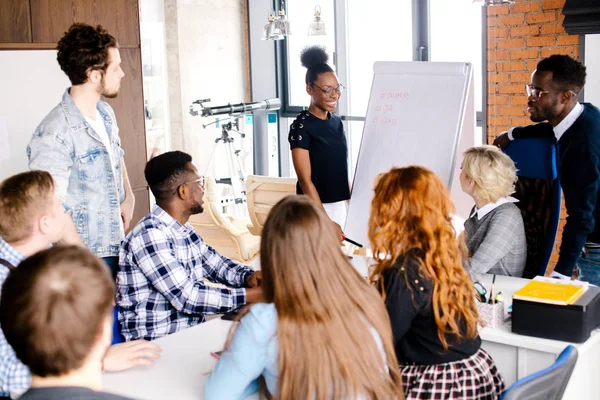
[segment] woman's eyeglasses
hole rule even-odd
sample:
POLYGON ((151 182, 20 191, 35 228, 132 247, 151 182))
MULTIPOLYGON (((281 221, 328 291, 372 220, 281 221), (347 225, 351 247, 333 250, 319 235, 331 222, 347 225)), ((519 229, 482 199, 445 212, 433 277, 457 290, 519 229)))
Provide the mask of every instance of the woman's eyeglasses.
POLYGON ((341 95, 342 92, 346 89, 344 85, 343 84, 339 84, 339 86, 335 88, 331 87, 329 87, 326 89, 322 88, 319 86, 313 83, 312 85, 316 87, 322 91, 322 92, 328 96, 330 96, 335 91, 336 93, 341 95))

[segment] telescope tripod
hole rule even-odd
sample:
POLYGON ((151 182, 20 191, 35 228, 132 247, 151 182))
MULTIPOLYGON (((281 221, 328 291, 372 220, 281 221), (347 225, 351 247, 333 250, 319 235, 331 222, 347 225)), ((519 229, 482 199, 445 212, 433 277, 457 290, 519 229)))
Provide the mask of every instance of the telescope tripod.
MULTIPOLYGON (((232 186, 234 196, 222 198, 222 203, 223 207, 230 205, 242 205, 246 203, 246 175, 240 157, 241 150, 237 150, 234 145, 234 138, 230 136, 229 132, 235 132, 239 134, 241 138, 245 138, 245 134, 239 131, 239 122, 237 117, 232 117, 232 121, 222 124, 221 136, 215 139, 215 144, 206 169, 210 166, 219 143, 222 143, 224 146, 228 170, 230 173, 228 178, 215 179, 217 183, 227 184, 232 186)), ((242 207, 244 216, 247 212, 245 207, 242 207)))

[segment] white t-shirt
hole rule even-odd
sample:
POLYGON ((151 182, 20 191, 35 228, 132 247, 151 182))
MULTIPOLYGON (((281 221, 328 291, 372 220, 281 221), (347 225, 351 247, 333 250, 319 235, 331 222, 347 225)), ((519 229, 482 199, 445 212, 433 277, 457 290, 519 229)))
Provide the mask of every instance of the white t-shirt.
POLYGON ((96 108, 96 115, 94 120, 86 116, 84 116, 85 119, 92 128, 98 135, 107 151, 109 155, 111 160, 113 159, 112 149, 106 128, 104 122, 103 118, 96 108))

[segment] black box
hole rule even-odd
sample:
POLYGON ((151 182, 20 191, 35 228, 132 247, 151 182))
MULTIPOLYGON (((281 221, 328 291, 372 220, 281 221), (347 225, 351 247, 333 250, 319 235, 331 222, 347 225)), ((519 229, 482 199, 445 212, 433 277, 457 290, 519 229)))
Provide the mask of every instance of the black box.
POLYGON ((512 332, 523 335, 579 343, 585 342, 589 337, 592 331, 600 325, 600 287, 590 286, 586 291, 574 304, 565 306, 513 299, 512 314, 512 332))

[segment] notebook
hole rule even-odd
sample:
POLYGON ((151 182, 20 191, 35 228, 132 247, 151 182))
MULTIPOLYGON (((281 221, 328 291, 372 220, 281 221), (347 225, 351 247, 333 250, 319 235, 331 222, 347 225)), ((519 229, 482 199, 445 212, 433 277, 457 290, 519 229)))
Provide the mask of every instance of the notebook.
POLYGON ((566 305, 573 304, 585 291, 585 286, 581 285, 575 285, 567 283, 562 283, 556 280, 551 281, 545 280, 533 280, 512 295, 514 299, 561 305, 566 305))

